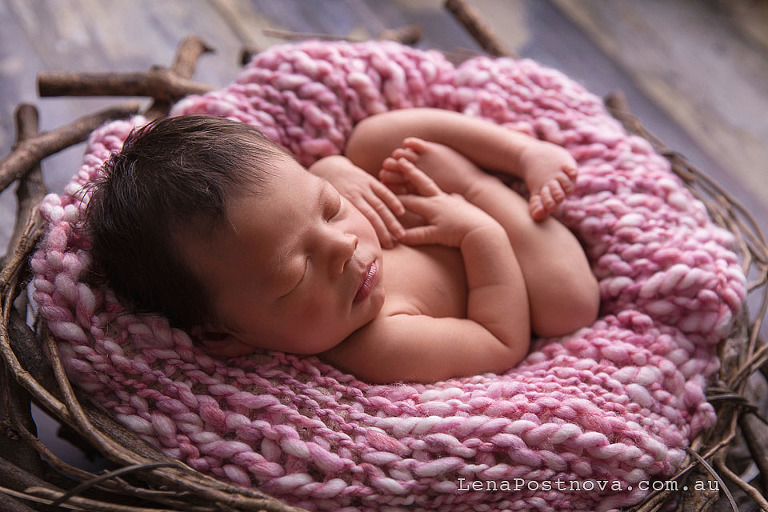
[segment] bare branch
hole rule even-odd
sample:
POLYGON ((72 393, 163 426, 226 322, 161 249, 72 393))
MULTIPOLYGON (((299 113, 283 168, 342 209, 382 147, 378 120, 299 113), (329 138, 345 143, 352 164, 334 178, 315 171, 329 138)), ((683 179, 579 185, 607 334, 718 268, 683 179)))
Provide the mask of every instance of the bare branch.
POLYGON ((488 26, 476 9, 465 0, 446 0, 444 6, 465 28, 481 47, 492 56, 502 56, 515 57, 514 53, 508 49, 488 26))
MULTIPOLYGON (((171 67, 171 72, 182 79, 191 79, 194 74, 197 64, 198 59, 205 53, 214 51, 207 45, 203 39, 198 36, 191 35, 184 38, 178 46, 174 61, 171 67)), ((170 109, 173 102, 179 98, 163 99, 156 97, 152 104, 144 114, 149 119, 154 119, 167 114, 170 109)))
MULTIPOLYGON (((43 180, 41 168, 39 162, 31 167, 29 173, 22 177, 16 190, 17 202, 17 212, 15 226, 8 247, 13 247, 25 228, 36 206, 47 192, 43 180)), ((17 129, 17 139, 19 143, 25 140, 29 140, 39 135, 39 116, 37 108, 30 104, 22 104, 17 107, 15 114, 17 129)))
POLYGON ((11 153, 0 161, 0 191, 5 190, 10 184, 24 176, 44 158, 85 140, 91 132, 109 120, 124 118, 139 112, 139 103, 129 103, 124 105, 107 109, 90 115, 84 116, 68 124, 51 131, 42 133, 32 138, 21 141, 11 153))
POLYGON ((200 36, 191 35, 186 37, 180 42, 171 70, 178 76, 185 79, 191 79, 194 74, 199 58, 204 54, 216 51, 206 43, 200 36))
POLYGON ((38 88, 40 97, 65 96, 144 96, 169 101, 173 101, 191 94, 201 94, 214 90, 213 86, 197 83, 181 77, 168 68, 156 68, 148 71, 115 73, 44 72, 38 74, 38 88))

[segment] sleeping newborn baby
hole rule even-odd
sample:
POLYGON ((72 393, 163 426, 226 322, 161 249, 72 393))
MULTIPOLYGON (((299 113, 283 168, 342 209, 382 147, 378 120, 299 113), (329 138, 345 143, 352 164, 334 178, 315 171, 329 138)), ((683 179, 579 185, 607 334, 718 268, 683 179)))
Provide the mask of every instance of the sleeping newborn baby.
POLYGON ((569 230, 550 216, 573 189, 577 173, 573 158, 562 148, 473 117, 443 110, 407 109, 372 116, 356 126, 343 155, 323 158, 307 169, 250 125, 211 116, 184 116, 161 119, 131 133, 122 150, 105 163, 103 176, 93 182, 85 223, 91 237, 95 271, 124 301, 138 311, 162 313, 176 326, 187 330, 212 356, 233 357, 268 349, 315 356, 370 383, 429 382, 482 373, 507 371, 526 356, 532 336, 562 336, 595 321, 599 305, 598 287, 581 246, 569 230), (528 202, 484 169, 521 178, 531 192, 528 202))

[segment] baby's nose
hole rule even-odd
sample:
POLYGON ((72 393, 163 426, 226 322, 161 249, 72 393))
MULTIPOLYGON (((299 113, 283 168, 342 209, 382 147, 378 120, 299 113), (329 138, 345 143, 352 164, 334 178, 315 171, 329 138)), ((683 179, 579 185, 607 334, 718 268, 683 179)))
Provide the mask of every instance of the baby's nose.
POLYGON ((344 233, 338 240, 335 246, 334 255, 331 264, 331 271, 333 275, 337 276, 343 273, 347 264, 351 259, 358 245, 359 241, 357 235, 346 233, 344 233))

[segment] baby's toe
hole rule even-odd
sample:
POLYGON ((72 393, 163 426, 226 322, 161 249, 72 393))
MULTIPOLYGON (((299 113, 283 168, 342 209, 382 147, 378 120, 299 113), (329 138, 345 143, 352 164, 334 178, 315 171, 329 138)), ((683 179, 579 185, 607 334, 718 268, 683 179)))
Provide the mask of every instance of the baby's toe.
POLYGON ((554 202, 558 204, 565 200, 566 196, 566 193, 563 188, 561 183, 557 180, 552 180, 548 185, 549 190, 554 202))
POLYGON ((391 156, 395 159, 399 159, 404 158, 409 161, 415 163, 418 159, 418 154, 413 150, 409 148, 405 147, 401 147, 394 150, 391 156))
POLYGON ((575 181, 577 179, 578 175, 578 169, 575 167, 567 165, 565 165, 561 168, 570 179, 571 181, 575 181))
POLYGON ((573 180, 568 176, 564 174, 561 174, 556 177, 556 179, 565 194, 569 194, 575 190, 575 184, 573 180))
POLYGON ((384 167, 379 171, 378 176, 379 180, 383 183, 390 183, 403 181, 402 179, 402 175, 386 167, 384 167))
POLYGON ((403 142, 403 147, 408 149, 416 153, 423 153, 429 149, 431 143, 420 138, 416 137, 406 137, 403 142))
POLYGON ((400 160, 393 157, 387 157, 382 163, 382 168, 379 175, 379 178, 382 179, 381 172, 385 172, 387 176, 391 179, 395 179, 399 178, 402 182, 403 178, 402 175, 403 169, 403 165, 400 160))
POLYGON ((529 208, 531 216, 534 220, 539 221, 545 219, 548 213, 543 204, 541 196, 539 194, 535 194, 530 197, 529 204, 529 208))
POLYGON ((553 210, 557 206, 557 202, 553 193, 551 186, 547 183, 541 190, 539 194, 543 206, 548 212, 553 210))

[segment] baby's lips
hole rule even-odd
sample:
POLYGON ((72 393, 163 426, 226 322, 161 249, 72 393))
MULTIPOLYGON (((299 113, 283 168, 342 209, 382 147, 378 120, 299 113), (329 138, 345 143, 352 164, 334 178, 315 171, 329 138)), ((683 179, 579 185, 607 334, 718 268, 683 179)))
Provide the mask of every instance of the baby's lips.
POLYGON ((357 304, 365 300, 371 293, 376 283, 379 270, 376 261, 373 261, 367 268, 361 279, 361 282, 357 290, 357 292, 354 298, 353 303, 357 304))

